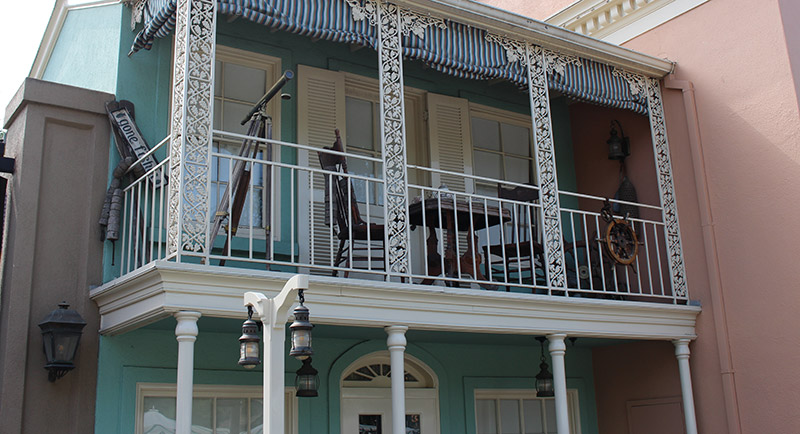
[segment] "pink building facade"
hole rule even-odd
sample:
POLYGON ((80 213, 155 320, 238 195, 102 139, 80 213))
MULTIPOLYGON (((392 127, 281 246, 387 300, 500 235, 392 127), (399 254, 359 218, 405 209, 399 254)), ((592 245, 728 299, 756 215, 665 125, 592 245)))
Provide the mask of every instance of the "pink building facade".
MULTIPOLYGON (((793 1, 714 0, 694 3, 642 32, 642 18, 629 8, 646 2, 617 2, 620 8, 597 14, 601 2, 543 2, 485 1, 520 14, 554 23, 560 20, 572 24, 578 30, 601 39, 609 39, 631 49, 674 61, 676 70, 663 81, 664 100, 691 298, 700 300, 704 309, 697 322, 698 338, 692 342, 692 374, 699 432, 711 433, 786 433, 800 430, 796 407, 800 397, 800 376, 796 371, 799 339, 797 313, 800 303, 794 271, 800 228, 795 222, 800 200, 800 117, 798 111, 798 87, 800 76, 800 32, 793 22, 800 14, 800 6, 793 1), (573 10, 571 14, 557 12, 566 6, 573 10)), ((655 355, 670 351, 668 345, 627 344, 627 358, 619 347, 613 352, 596 348, 594 355, 600 432, 634 432, 635 422, 624 416, 634 401, 678 396, 677 374, 672 366, 663 367, 664 381, 640 381, 642 373, 659 369, 655 355)), ((574 136, 576 154, 604 129, 608 120, 585 118, 598 111, 587 111, 580 103, 570 106, 573 123, 579 118, 589 126, 597 122, 598 132, 584 130, 587 140, 574 136)), ((618 115, 630 117, 632 149, 640 140, 647 144, 647 130, 643 139, 636 139, 635 115, 618 115)), ((636 184, 641 196, 649 194, 646 187, 636 184)), ((580 168, 577 173, 587 176, 590 168, 580 168)), ((612 187, 593 184, 603 192, 612 187)))

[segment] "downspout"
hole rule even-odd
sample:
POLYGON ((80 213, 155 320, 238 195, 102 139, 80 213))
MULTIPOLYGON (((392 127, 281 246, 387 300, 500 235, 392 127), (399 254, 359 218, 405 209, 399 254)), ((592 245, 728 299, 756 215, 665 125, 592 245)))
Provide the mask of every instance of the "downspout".
POLYGON ((690 81, 678 80, 671 74, 664 78, 665 88, 682 91, 695 179, 707 267, 708 271, 710 291, 719 356, 720 370, 728 429, 731 434, 741 434, 741 427, 729 335, 728 325, 720 275, 718 251, 708 185, 708 181, 696 107, 694 86, 690 81))

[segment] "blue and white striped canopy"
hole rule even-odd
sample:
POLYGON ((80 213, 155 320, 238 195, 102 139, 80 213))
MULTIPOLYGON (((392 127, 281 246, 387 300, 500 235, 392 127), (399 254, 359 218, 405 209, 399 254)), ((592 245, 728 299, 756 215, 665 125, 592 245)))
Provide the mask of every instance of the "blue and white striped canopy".
MULTIPOLYGON (((522 87, 527 87, 527 74, 521 62, 509 62, 504 47, 487 39, 485 30, 446 20, 445 28, 430 26, 425 29, 424 38, 411 33, 402 39, 404 58, 423 61, 436 70, 461 78, 485 80, 492 79, 506 79, 522 87)), ((366 20, 355 20, 351 9, 345 0, 218 0, 218 9, 220 13, 242 17, 276 29, 316 38, 376 47, 376 28, 366 20)), ((567 64, 562 71, 549 74, 549 87, 577 100, 610 107, 626 109, 642 114, 647 114, 647 101, 643 94, 633 95, 626 80, 613 74, 613 67, 586 59, 581 59, 580 65, 567 64)), ((136 37, 131 52, 150 48, 155 39, 165 37, 174 29, 176 0, 148 0, 144 12, 144 28, 136 37)))

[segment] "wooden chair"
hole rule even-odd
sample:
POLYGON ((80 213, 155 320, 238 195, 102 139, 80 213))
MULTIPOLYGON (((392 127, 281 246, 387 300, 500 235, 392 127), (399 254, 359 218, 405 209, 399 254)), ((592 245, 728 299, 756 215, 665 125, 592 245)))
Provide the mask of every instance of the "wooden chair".
POLYGON ((531 203, 539 198, 539 193, 538 189, 520 186, 510 189, 498 185, 497 195, 499 199, 512 200, 519 203, 511 203, 512 209, 512 221, 508 223, 512 228, 510 237, 505 244, 497 244, 484 246, 483 251, 486 262, 487 275, 491 274, 493 281, 496 275, 504 282, 515 283, 513 282, 532 284, 543 281, 545 277, 544 250, 541 244, 533 239, 537 231, 532 210, 526 205, 518 202, 531 203))
MULTIPOLYGON (((337 172, 337 175, 325 174, 325 195, 326 225, 335 224, 335 235, 339 240, 339 246, 333 264, 337 268, 342 262, 347 261, 347 268, 351 268, 354 262, 380 262, 379 267, 368 267, 374 270, 385 270, 385 228, 383 224, 367 223, 361 216, 351 178, 347 176, 347 166, 346 157, 319 150, 318 154, 321 168, 326 171, 337 172)), ((342 152, 343 148, 338 128, 336 133, 336 141, 332 147, 325 147, 325 149, 342 152)), ((333 270, 332 275, 337 276, 339 271, 333 270)), ((349 271, 345 271, 345 277, 349 277, 349 271)))

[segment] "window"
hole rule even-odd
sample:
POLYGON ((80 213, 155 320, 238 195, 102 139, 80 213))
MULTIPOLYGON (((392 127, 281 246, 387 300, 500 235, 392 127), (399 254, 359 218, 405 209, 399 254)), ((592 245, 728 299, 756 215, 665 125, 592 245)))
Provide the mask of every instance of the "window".
MULTIPOLYGON (((370 98, 346 95, 345 99, 346 127, 347 135, 344 139, 347 152, 359 155, 363 155, 375 158, 381 158, 381 145, 379 135, 380 129, 378 123, 379 115, 378 111, 379 105, 377 101, 370 98)), ((376 178, 380 178, 382 174, 380 173, 381 167, 376 163, 351 157, 348 161, 348 169, 350 173, 376 178)), ((367 187, 365 182, 354 180, 353 185, 357 201, 362 204, 367 202, 367 187)), ((369 203, 381 205, 383 201, 383 193, 381 188, 370 188, 369 195, 369 203)))
MULTIPOLYGON (((263 419, 262 415, 263 409, 262 390, 261 386, 221 386, 197 385, 193 391, 192 420, 192 434, 261 434, 263 419)), ((176 389, 174 384, 151 384, 139 383, 137 387, 137 405, 136 434, 175 434, 176 389)), ((287 388, 285 394, 285 434, 297 434, 296 400, 293 388, 287 388)))
MULTIPOLYGON (((280 67, 280 59, 225 47, 218 45, 216 55, 214 93, 214 128, 228 132, 247 134, 249 124, 241 125, 241 121, 278 78, 280 67)), ((263 218, 266 194, 265 189, 267 181, 264 166, 259 164, 252 168, 248 165, 247 169, 252 169, 250 187, 238 227, 264 227, 266 223, 263 218)), ((232 168, 232 160, 222 157, 213 157, 211 164, 211 202, 216 206, 227 188, 232 168)), ((233 156, 237 156, 242 145, 240 141, 214 139, 213 152, 233 156)), ((279 98, 273 98, 268 107, 268 112, 273 119, 273 139, 279 139, 279 98)), ((265 152, 262 146, 257 155, 256 159, 264 159, 265 152)))
MULTIPOLYGON (((485 110, 472 110, 471 121, 471 129, 473 148, 473 160, 481 164, 475 164, 474 172, 477 176, 520 183, 530 183, 534 182, 533 159, 531 141, 530 122, 526 120, 522 122, 504 118, 498 110, 494 116, 485 110)), ((497 191, 496 183, 485 183, 478 181, 475 190, 480 194, 496 197, 497 191)))
MULTIPOLYGON (((476 434, 557 434, 556 424, 555 403, 554 398, 536 398, 534 390, 477 390, 475 396, 476 434)), ((580 425, 577 416, 577 390, 568 390, 568 408, 570 420, 570 433, 575 434, 580 434, 580 425)))

